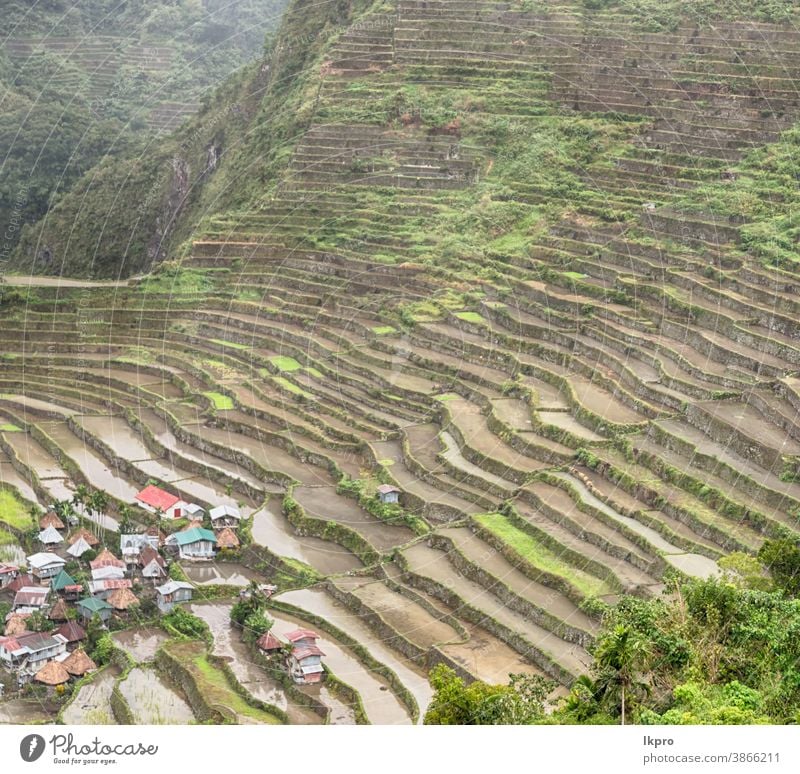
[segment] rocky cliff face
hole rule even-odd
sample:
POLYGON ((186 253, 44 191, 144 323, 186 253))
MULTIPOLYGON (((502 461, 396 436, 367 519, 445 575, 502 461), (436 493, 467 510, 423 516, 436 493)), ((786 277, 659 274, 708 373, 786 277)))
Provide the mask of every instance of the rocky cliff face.
POLYGON ((297 122, 303 114, 291 97, 299 90, 300 75, 325 43, 348 23, 352 10, 349 3, 324 3, 325 8, 299 1, 286 13, 281 32, 268 43, 266 54, 259 62, 239 72, 209 97, 196 116, 172 136, 155 138, 125 159, 106 159, 77 182, 74 190, 63 196, 40 222, 25 228, 11 264, 22 271, 103 277, 126 276, 146 270, 166 256, 179 254, 183 243, 201 217, 247 201, 274 175, 264 168, 278 157, 280 147, 297 132, 297 122))

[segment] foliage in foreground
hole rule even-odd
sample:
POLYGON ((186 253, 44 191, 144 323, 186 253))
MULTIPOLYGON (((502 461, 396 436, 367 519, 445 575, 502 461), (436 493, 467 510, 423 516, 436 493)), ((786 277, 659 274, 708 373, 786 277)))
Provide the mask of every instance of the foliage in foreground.
MULTIPOLYGON (((646 599, 627 597, 606 612, 600 633, 592 650, 593 662, 589 674, 579 677, 552 713, 507 711, 506 707, 531 706, 516 696, 519 685, 493 686, 478 682, 467 686, 456 675, 434 670, 430 678, 436 694, 424 722, 434 724, 548 723, 559 724, 783 724, 800 722, 800 600, 792 597, 779 582, 767 590, 752 587, 746 576, 729 574, 726 578, 675 582, 662 598, 646 599)), ((762 574, 751 576, 756 586, 764 586, 762 574)))

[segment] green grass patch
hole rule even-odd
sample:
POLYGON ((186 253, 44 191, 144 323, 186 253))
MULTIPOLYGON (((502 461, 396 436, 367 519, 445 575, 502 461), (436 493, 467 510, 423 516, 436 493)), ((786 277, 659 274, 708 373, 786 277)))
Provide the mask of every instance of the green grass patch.
POLYGON ((566 271, 561 274, 568 278, 575 280, 581 280, 586 278, 587 276, 586 274, 574 271, 566 271))
POLYGON ((34 522, 23 503, 9 490, 2 489, 0 492, 0 521, 18 530, 26 530, 34 527, 34 522))
POLYGON ((168 651, 188 669, 196 680, 199 691, 210 706, 221 705, 228 708, 239 716, 251 719, 259 723, 270 724, 280 724, 280 719, 265 711, 249 705, 244 699, 232 689, 224 673, 209 661, 203 643, 197 641, 174 643, 168 646, 168 651))
POLYGON ((281 561, 286 565, 288 569, 280 572, 276 581, 281 588, 293 588, 310 585, 322 579, 323 576, 311 566, 299 560, 289 557, 281 556, 281 561))
POLYGON ((323 379, 324 375, 317 369, 313 367, 305 367, 305 371, 310 375, 318 379, 323 379))
POLYGON ((244 301, 260 302, 262 300, 262 296, 261 292, 253 289, 248 288, 248 289, 239 290, 236 294, 237 298, 244 301))
POLYGON ((234 401, 228 396, 218 392, 205 392, 202 394, 211 400, 216 410, 230 410, 234 408, 234 401))
POLYGON ((269 357, 269 362, 273 364, 280 372, 293 372, 301 369, 302 367, 298 361, 292 357, 280 355, 269 357))
POLYGON ((402 307, 401 313, 405 319, 409 318, 415 322, 427 322, 434 321, 441 318, 442 313, 440 308, 435 304, 429 301, 420 301, 407 304, 402 307))
POLYGON ((474 520, 512 548, 532 565, 541 570, 565 579, 587 597, 600 596, 613 593, 612 589, 603 581, 566 563, 555 553, 535 540, 532 536, 514 526, 501 514, 494 513, 475 516, 474 520))
POLYGON ((382 326, 376 326, 372 328, 373 333, 377 335, 388 335, 392 334, 397 333, 397 329, 390 325, 386 325, 382 326))
POLYGON ((457 318, 467 322, 473 323, 482 324, 486 322, 485 318, 477 312, 469 311, 462 311, 454 313, 457 318))
POLYGON ((311 396, 297 385, 285 378, 280 376, 275 376, 272 380, 291 393, 302 397, 310 398, 311 396))
POLYGON ((440 402, 447 402, 458 399, 462 396, 455 393, 445 393, 438 395, 434 396, 434 399, 440 402))
POLYGON ((2 423, 0 426, 0 431, 5 432, 12 432, 10 433, 19 432, 23 432, 23 429, 16 425, 12 423, 2 423))

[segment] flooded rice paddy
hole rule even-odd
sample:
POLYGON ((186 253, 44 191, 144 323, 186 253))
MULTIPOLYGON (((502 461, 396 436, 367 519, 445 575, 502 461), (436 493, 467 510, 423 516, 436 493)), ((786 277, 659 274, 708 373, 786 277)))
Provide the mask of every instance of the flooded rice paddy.
POLYGON ((216 561, 218 562, 183 562, 181 566, 189 580, 198 586, 213 585, 247 586, 251 580, 263 581, 263 576, 257 572, 237 563, 216 561))
POLYGON ((284 515, 279 512, 279 501, 270 499, 270 504, 261 508, 254 513, 251 530, 254 542, 258 545, 268 547, 272 553, 300 561, 314 568, 323 575, 337 574, 347 572, 361 566, 360 561, 349 551, 340 545, 318 538, 305 536, 301 538, 295 535, 292 527, 284 515), (275 501, 275 509, 271 506, 275 501))
POLYGON ((62 714, 63 722, 68 725, 113 725, 117 722, 111 709, 110 700, 112 691, 116 680, 119 675, 119 669, 113 666, 108 666, 94 675, 91 680, 82 685, 62 714))
POLYGON ((214 641, 213 654, 225 659, 238 680, 253 697, 287 712, 290 724, 319 724, 323 719, 316 713, 289 700, 284 689, 277 681, 270 677, 262 667, 251 659, 248 648, 241 640, 240 630, 233 630, 230 619, 232 603, 226 602, 193 603, 188 608, 194 615, 202 619, 210 628, 214 641))
POLYGON ((188 702, 178 692, 168 685, 164 678, 157 672, 148 668, 136 667, 131 670, 126 678, 119 683, 120 692, 128 704, 133 715, 135 724, 151 725, 188 724, 195 719, 188 702))
POLYGON ((150 662, 154 659, 157 651, 168 639, 167 634, 161 629, 154 627, 139 627, 113 633, 112 638, 117 646, 130 655, 136 663, 150 662))

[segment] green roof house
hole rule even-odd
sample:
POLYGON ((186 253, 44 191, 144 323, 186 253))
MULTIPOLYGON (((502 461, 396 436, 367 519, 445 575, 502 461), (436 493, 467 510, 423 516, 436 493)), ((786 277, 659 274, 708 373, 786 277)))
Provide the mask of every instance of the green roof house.
POLYGON ((78 583, 62 568, 59 574, 51 579, 51 589, 55 592, 63 595, 65 598, 73 601, 77 599, 83 589, 82 585, 78 583))
POLYGON ((59 574, 51 579, 51 586, 52 590, 57 592, 62 591, 68 586, 77 584, 75 581, 63 568, 59 574))
POLYGON ((78 601, 77 606, 79 613, 84 619, 88 621, 96 614, 100 617, 101 621, 106 622, 111 616, 113 609, 109 603, 102 599, 95 597, 88 597, 78 601))
POLYGON ((171 534, 166 538, 166 546, 177 548, 180 559, 213 559, 216 548, 216 537, 213 531, 200 527, 194 527, 189 529, 171 534))

